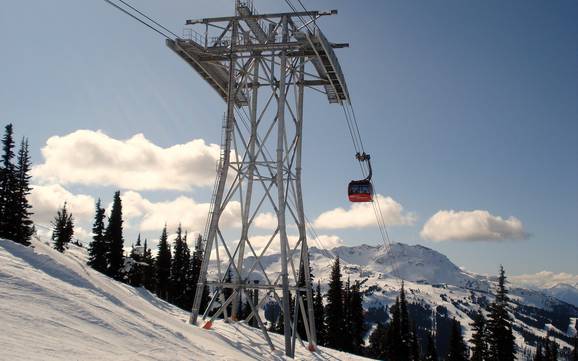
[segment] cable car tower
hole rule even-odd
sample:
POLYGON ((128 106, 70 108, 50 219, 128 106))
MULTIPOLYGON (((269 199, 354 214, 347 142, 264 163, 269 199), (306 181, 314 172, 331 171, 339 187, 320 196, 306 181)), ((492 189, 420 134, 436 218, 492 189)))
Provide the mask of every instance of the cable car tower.
POLYGON ((251 3, 235 1, 235 16, 187 20, 184 38, 167 39, 167 46, 192 67, 227 104, 223 127, 221 151, 210 210, 204 236, 204 256, 191 315, 190 322, 210 329, 214 319, 222 315, 230 322, 239 320, 241 299, 250 306, 250 313, 245 320, 255 318, 267 342, 274 348, 258 311, 269 300, 275 300, 280 304, 284 322, 285 354, 293 358, 296 339, 302 342, 297 333, 297 324, 303 322, 310 350, 316 349, 316 335, 310 279, 306 225, 302 195, 301 174, 305 88, 312 88, 325 94, 329 103, 341 103, 349 101, 346 83, 334 50, 349 45, 330 43, 315 24, 317 18, 337 14, 337 10, 258 14, 251 3), (229 207, 241 209, 240 234, 232 237, 224 230, 229 207), (280 272, 267 272, 264 257, 273 250, 281 254, 280 272), (256 226, 256 218, 267 214, 274 224, 266 235, 256 226), (213 292, 206 310, 201 309, 203 289, 207 284, 213 292), (252 240, 256 236, 267 239, 266 245, 257 247, 252 240), (298 234, 298 239, 289 242, 288 227, 298 234), (257 299, 248 295, 259 291, 257 299), (291 294, 296 298, 290 306, 291 294))

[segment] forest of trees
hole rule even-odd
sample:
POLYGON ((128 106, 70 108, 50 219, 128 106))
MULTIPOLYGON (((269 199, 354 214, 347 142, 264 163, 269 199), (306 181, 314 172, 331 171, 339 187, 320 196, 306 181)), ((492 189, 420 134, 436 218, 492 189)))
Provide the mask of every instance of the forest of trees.
MULTIPOLYGON (((203 256, 203 242, 200 234, 196 242, 192 256, 187 241, 188 234, 178 226, 172 248, 168 238, 168 231, 165 224, 159 239, 155 257, 146 238, 143 243, 139 234, 127 257, 124 253, 123 221, 122 214, 122 201, 118 190, 114 195, 111 211, 107 222, 104 208, 102 208, 100 199, 96 202, 93 229, 93 237, 88 248, 88 265, 100 272, 119 281, 127 283, 135 287, 144 287, 155 294, 160 298, 186 310, 190 310, 196 289, 203 256)), ((203 306, 208 302, 208 289, 204 289, 203 306)))
MULTIPOLYGON (((452 319, 447 330, 449 341, 446 352, 439 354, 434 329, 420 335, 412 308, 406 297, 405 284, 401 283, 400 292, 392 305, 385 309, 386 321, 371 325, 369 316, 380 312, 363 309, 362 282, 342 279, 340 259, 336 258, 332 267, 327 293, 323 294, 319 280, 312 291, 318 344, 324 346, 377 359, 393 361, 467 361, 514 361, 517 353, 513 330, 512 312, 504 268, 500 267, 494 301, 471 317, 471 339, 464 340, 463 325, 456 319, 452 319)), ((178 225, 174 241, 170 244, 166 224, 161 233, 155 256, 146 240, 138 236, 127 256, 124 251, 122 199, 118 190, 114 195, 110 214, 108 218, 99 198, 96 204, 91 240, 88 249, 88 266, 112 278, 136 287, 143 287, 165 300, 185 310, 191 309, 203 258, 203 240, 201 236, 196 239, 191 253, 188 243, 188 233, 178 225)), ((23 138, 16 153, 13 128, 10 123, 5 128, 2 140, 2 155, 0 165, 0 237, 28 246, 35 231, 28 197, 31 191, 30 178, 31 163, 28 140, 23 138)), ((52 223, 52 238, 54 249, 65 252, 74 235, 74 218, 65 202, 58 211, 52 223)), ((547 337, 538 340, 535 351, 530 352, 533 361, 554 361, 562 358, 558 343, 547 337)), ((265 308, 265 317, 271 321, 270 330, 283 333, 283 317, 278 304, 274 310, 265 308)), ((564 359, 578 361, 578 334, 573 339, 573 351, 564 351, 564 359)), ((252 312, 246 298, 240 306, 240 320, 252 312)), ((307 340, 303 320, 299 319, 298 330, 301 340, 307 340)), ((255 291, 246 293, 254 305, 258 303, 259 294, 255 291)), ((201 310, 207 306, 209 290, 205 286, 201 310)), ((305 285, 301 268, 299 283, 300 288, 305 285)), ((250 325, 257 327, 256 318, 251 318, 250 325)), ((312 286, 314 276, 311 272, 312 286)))

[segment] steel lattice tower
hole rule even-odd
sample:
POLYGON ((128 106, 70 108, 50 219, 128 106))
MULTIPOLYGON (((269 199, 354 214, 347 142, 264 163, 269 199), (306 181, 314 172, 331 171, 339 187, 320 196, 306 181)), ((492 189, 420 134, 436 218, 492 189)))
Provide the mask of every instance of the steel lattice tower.
POLYGON ((311 351, 317 346, 309 268, 308 250, 301 181, 303 107, 305 88, 313 88, 326 94, 329 103, 341 103, 349 100, 346 84, 333 49, 348 45, 330 43, 314 23, 320 16, 337 14, 335 10, 329 12, 309 11, 287 13, 257 14, 251 4, 236 2, 234 16, 187 21, 186 37, 167 40, 167 45, 196 71, 228 103, 223 128, 221 153, 204 241, 205 251, 190 321, 196 325, 201 311, 205 327, 210 327, 214 319, 221 315, 232 321, 238 320, 240 302, 242 298, 249 304, 251 311, 246 320, 255 318, 267 342, 273 346, 258 311, 271 297, 280 304, 284 320, 285 352, 289 357, 294 355, 298 321, 303 323, 311 351), (255 219, 266 211, 274 216, 276 226, 268 236, 266 246, 259 251, 250 240, 256 233, 255 219), (224 213, 231 206, 240 207, 240 236, 229 239, 222 233, 224 213), (278 248, 281 255, 281 273, 266 272, 262 259, 271 248, 278 248), (206 284, 213 290, 210 303, 206 310, 200 310, 203 290, 206 284), (289 243, 287 227, 296 227, 298 240, 289 243), (208 272, 210 262, 216 263, 216 274, 208 272), (253 291, 261 293, 256 302, 248 294, 253 291), (294 306, 290 308, 291 292, 296 295, 294 306), (230 304, 232 308, 231 316, 227 310, 230 304))

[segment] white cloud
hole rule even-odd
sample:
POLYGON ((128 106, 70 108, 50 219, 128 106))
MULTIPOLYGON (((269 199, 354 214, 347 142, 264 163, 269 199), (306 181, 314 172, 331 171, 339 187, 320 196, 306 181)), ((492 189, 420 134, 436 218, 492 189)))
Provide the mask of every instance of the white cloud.
MULTIPOLYGON (((198 203, 191 198, 182 196, 170 201, 153 202, 143 197, 139 193, 132 191, 127 191, 121 195, 123 210, 123 215, 128 222, 135 221, 139 223, 138 227, 140 231, 153 231, 162 229, 165 223, 171 232, 181 223, 183 228, 192 232, 199 232, 203 230, 209 210, 209 203, 198 203)), ((223 228, 238 227, 240 224, 240 203, 233 201, 228 204, 221 216, 220 225, 223 228)))
POLYGON ((333 235, 318 235, 317 239, 313 239, 309 238, 308 243, 309 247, 315 247, 325 249, 332 249, 336 247, 342 246, 344 242, 339 236, 333 235))
POLYGON ((512 282, 517 284, 521 286, 533 288, 549 288, 557 285, 562 283, 571 285, 578 288, 578 275, 571 274, 563 272, 561 273, 556 273, 548 271, 543 271, 533 274, 527 274, 509 277, 512 282))
POLYGON ((513 216, 506 219, 491 214, 485 210, 464 211, 444 210, 440 210, 429 219, 425 224, 420 234, 423 240, 440 241, 456 240, 461 241, 484 241, 519 240, 525 239, 529 236, 525 232, 521 221, 513 216))
MULTIPOLYGON (((359 228, 377 226, 376 218, 373 207, 373 203, 353 203, 349 209, 337 208, 325 212, 318 216, 314 223, 314 227, 322 229, 332 229, 359 228)), ((381 211, 386 225, 412 225, 415 221, 415 214, 404 212, 402 205, 390 197, 385 197, 381 195, 376 195, 377 201, 381 207, 381 211)))
POLYGON ((33 185, 29 200, 32 206, 33 216, 34 221, 47 226, 54 218, 58 210, 63 206, 64 202, 67 202, 67 207, 77 221, 88 220, 94 216, 95 200, 92 196, 81 194, 73 194, 59 185, 33 185))
POLYGON ((261 213, 256 216, 254 220, 254 225, 259 228, 266 229, 276 229, 278 224, 277 216, 274 214, 270 212, 264 212, 266 213, 261 213))
MULTIPOLYGON (((343 241, 340 237, 333 235, 318 235, 318 239, 316 240, 308 238, 308 247, 315 247, 319 248, 319 244, 321 242, 322 248, 329 249, 342 245, 343 241)), ((271 235, 255 235, 249 237, 249 241, 257 254, 259 255, 271 239, 271 235)), ((277 234, 267 249, 265 254, 267 255, 280 253, 280 236, 277 234)), ((291 251, 295 247, 299 239, 299 235, 294 235, 288 234, 288 241, 291 251)), ((230 249, 231 253, 239 241, 235 241, 230 249)), ((246 250, 248 256, 251 252, 248 246, 246 250)), ((295 253, 296 256, 299 253, 295 253)))
POLYGON ((92 231, 84 228, 80 226, 76 225, 74 228, 74 236, 73 238, 81 241, 88 245, 92 238, 92 231))
POLYGON ((107 186, 115 186, 123 189, 142 190, 189 190, 193 187, 212 185, 215 175, 216 164, 219 157, 219 145, 207 145, 204 140, 199 139, 165 148, 155 145, 141 134, 137 134, 126 140, 117 140, 99 131, 78 130, 64 136, 54 136, 48 139, 46 144, 42 149, 44 163, 34 167, 32 173, 36 180, 45 183, 76 184, 107 186))

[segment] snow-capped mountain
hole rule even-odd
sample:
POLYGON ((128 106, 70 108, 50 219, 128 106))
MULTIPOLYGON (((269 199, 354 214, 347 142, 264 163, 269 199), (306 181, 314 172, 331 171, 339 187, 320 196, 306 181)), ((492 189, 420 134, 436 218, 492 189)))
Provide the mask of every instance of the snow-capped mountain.
POLYGON ((578 285, 572 285, 565 283, 561 283, 545 289, 543 291, 561 300, 571 304, 578 307, 578 285))
MULTIPOLYGON (((365 295, 365 309, 371 311, 392 303, 399 292, 402 279, 405 283, 408 298, 413 304, 415 314, 420 318, 416 323, 425 329, 431 329, 435 323, 439 335, 443 335, 443 329, 452 317, 458 319, 464 327, 466 339, 470 336, 471 317, 480 309, 484 310, 493 297, 492 292, 495 287, 495 279, 471 273, 459 268, 441 253, 423 246, 394 243, 389 251, 384 247, 366 245, 354 246, 342 246, 330 250, 310 248, 310 264, 316 281, 321 283, 322 289, 326 289, 330 276, 333 259, 338 255, 341 261, 343 278, 362 282, 365 295)), ((572 294, 572 288, 561 288, 547 292, 510 286, 513 314, 515 321, 514 329, 520 350, 531 349, 538 337, 544 337, 548 333, 559 341, 561 348, 570 347, 570 337, 574 334, 578 315, 578 308, 566 301, 572 294)), ((279 254, 270 254, 262 258, 262 264, 269 274, 278 275, 280 270, 279 254)), ((255 267, 249 278, 266 282, 259 267, 255 267)), ((250 258, 245 261, 245 269, 253 267, 254 260, 250 258)), ((370 322, 382 321, 371 316, 370 322)), ((294 275, 290 266, 290 278, 294 275)), ((216 272, 214 263, 211 272, 216 272)), ((367 313, 374 316, 375 311, 367 313)))

